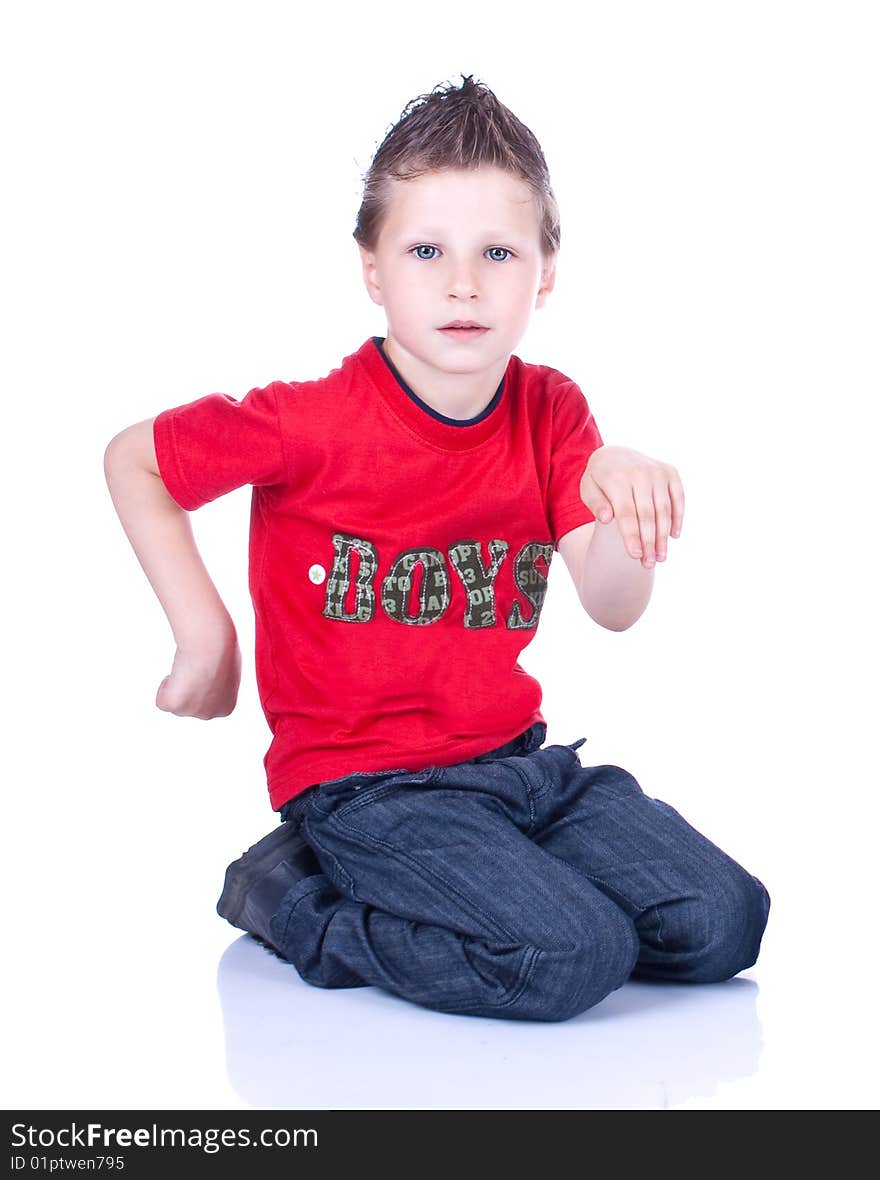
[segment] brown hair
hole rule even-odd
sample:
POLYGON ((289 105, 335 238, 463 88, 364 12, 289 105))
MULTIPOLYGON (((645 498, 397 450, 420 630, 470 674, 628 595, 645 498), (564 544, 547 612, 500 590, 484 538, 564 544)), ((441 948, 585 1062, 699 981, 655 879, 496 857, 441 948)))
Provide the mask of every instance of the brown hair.
POLYGON ((557 202, 551 187, 547 165, 537 137, 481 82, 473 82, 473 75, 462 76, 462 86, 435 86, 431 92, 412 99, 381 142, 363 179, 364 190, 353 238, 366 249, 374 251, 385 217, 392 181, 414 179, 428 172, 448 168, 476 168, 482 165, 495 165, 526 181, 537 203, 541 226, 541 247, 545 259, 556 254, 560 244, 560 220, 557 202))

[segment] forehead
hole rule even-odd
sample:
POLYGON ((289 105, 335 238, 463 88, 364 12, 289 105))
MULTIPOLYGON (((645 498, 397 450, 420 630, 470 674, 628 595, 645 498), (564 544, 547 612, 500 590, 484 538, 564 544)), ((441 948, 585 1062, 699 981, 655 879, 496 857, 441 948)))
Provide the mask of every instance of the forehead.
POLYGON ((532 233, 538 225, 538 210, 530 189, 524 181, 507 171, 493 166, 482 166, 475 169, 445 169, 427 173, 413 180, 389 182, 385 227, 389 235, 414 232, 434 236, 463 223, 480 230, 507 230, 513 232, 532 233))

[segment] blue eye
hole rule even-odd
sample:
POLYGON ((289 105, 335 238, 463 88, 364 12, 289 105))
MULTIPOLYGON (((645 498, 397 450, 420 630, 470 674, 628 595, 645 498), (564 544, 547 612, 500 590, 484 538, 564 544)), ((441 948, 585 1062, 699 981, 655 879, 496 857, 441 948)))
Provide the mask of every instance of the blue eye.
MULTIPOLYGON (((422 250, 437 251, 437 247, 427 244, 421 244, 412 249, 408 252, 425 261, 433 260, 434 255, 428 256, 415 253, 422 250)), ((487 249, 486 253, 502 251, 506 256, 512 253, 507 247, 491 247, 487 249)), ((506 258, 495 258, 494 261, 506 261, 506 258)))

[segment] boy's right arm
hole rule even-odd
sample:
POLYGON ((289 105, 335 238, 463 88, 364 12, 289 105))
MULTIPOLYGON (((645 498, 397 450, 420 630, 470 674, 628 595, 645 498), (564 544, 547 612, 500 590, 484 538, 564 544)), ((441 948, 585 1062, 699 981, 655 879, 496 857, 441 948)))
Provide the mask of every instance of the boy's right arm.
POLYGON ((153 418, 125 428, 110 441, 104 455, 104 473, 113 502, 129 541, 169 620, 177 648, 171 673, 160 682, 156 698, 157 708, 179 715, 208 719, 230 714, 235 706, 241 676, 241 657, 234 624, 211 579, 197 549, 187 511, 179 506, 166 490, 157 465, 153 434, 153 418))

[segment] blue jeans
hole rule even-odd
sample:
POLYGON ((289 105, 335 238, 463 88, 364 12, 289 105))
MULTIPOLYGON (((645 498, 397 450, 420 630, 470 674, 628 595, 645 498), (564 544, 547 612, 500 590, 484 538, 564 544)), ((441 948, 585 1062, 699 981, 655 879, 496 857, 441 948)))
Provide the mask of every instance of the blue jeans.
POLYGON ((468 761, 425 769, 357 773, 315 785, 281 809, 281 820, 298 824, 321 869, 293 885, 270 922, 274 944, 306 982, 326 989, 374 985, 436 1011, 500 1018, 560 1021, 585 1011, 631 978, 689 982, 721 982, 756 962, 771 902, 764 884, 688 824, 672 806, 646 795, 632 775, 615 765, 583 767, 575 750, 587 740, 541 748, 547 728, 538 722, 510 743, 468 761))

